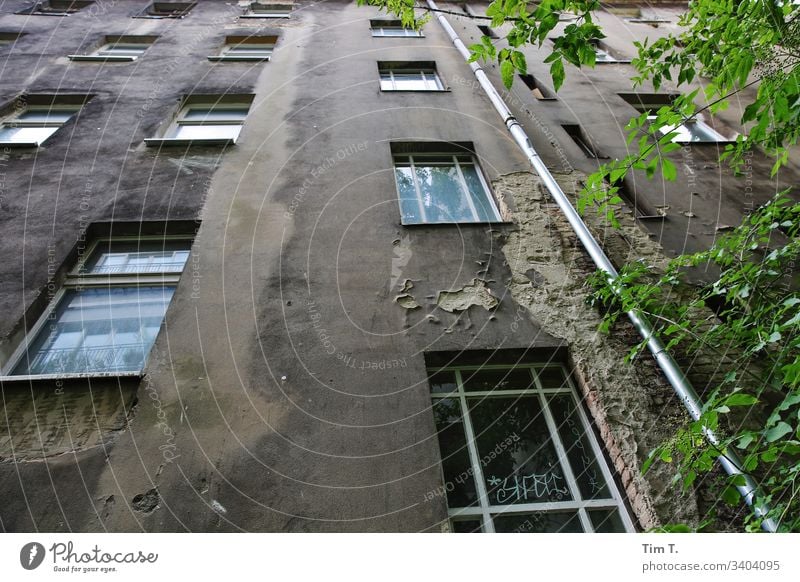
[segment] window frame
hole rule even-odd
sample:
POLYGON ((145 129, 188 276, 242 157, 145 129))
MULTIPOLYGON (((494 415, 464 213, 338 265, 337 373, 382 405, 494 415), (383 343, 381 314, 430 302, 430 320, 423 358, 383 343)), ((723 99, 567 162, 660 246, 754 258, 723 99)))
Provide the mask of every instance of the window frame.
POLYGON ((285 4, 275 3, 275 4, 256 2, 252 2, 245 7, 246 11, 239 18, 255 18, 268 19, 272 18, 279 19, 289 19, 294 9, 294 4, 285 4), (257 11, 252 8, 255 6, 264 6, 263 11, 257 11))
POLYGON ((3 118, 0 122, 0 130, 5 129, 8 125, 11 128, 21 127, 38 128, 52 128, 53 130, 45 138, 38 141, 15 141, 3 140, 0 136, 0 146, 6 147, 27 148, 25 147, 35 148, 39 147, 52 137, 77 114, 81 111, 83 105, 73 104, 56 103, 51 105, 30 104, 9 116, 3 118), (71 112, 69 117, 65 120, 60 122, 30 122, 20 121, 19 118, 24 114, 33 111, 44 111, 48 112, 57 111, 64 111, 71 112))
POLYGON ((276 41, 268 42, 226 42, 218 55, 211 55, 207 57, 209 61, 250 62, 266 62, 271 61, 276 45, 276 41), (239 49, 260 49, 264 54, 260 55, 254 54, 234 54, 239 49))
POLYGON ((392 154, 393 168, 393 177, 395 184, 402 226, 428 226, 457 224, 461 225, 478 224, 492 224, 506 222, 503 218, 488 181, 484 175, 480 164, 477 155, 468 151, 452 151, 437 152, 433 151, 400 153, 396 152, 392 154), (398 158, 407 158, 412 172, 414 188, 421 217, 426 217, 421 189, 417 180, 416 167, 414 156, 418 157, 435 156, 451 156, 458 176, 458 182, 462 195, 465 195, 473 218, 478 218, 477 210, 471 195, 458 158, 469 156, 474 166, 484 194, 488 200, 496 220, 490 220, 435 222, 422 221, 418 222, 406 222, 403 214, 401 193, 396 174, 398 158))
POLYGON ((227 101, 221 100, 211 101, 193 100, 188 102, 184 100, 175 118, 170 124, 162 137, 145 138, 146 146, 178 145, 193 146, 219 145, 226 146, 235 144, 248 116, 253 101, 227 101), (235 137, 218 137, 198 138, 176 137, 176 132, 183 126, 213 126, 215 125, 239 125, 240 129, 235 137), (193 109, 207 109, 211 112, 215 109, 242 109, 245 113, 243 118, 220 119, 193 121, 188 121, 184 118, 193 109))
POLYGON ((126 40, 110 41, 106 38, 102 45, 89 54, 72 54, 67 56, 71 61, 99 62, 133 62, 143 55, 152 45, 156 41, 143 41, 126 40), (134 46, 141 47, 141 52, 136 55, 100 54, 103 52, 119 46, 134 46))
MULTIPOLYGON (((581 402, 568 370, 563 364, 557 362, 507 365, 452 365, 428 368, 429 387, 431 378, 438 372, 453 372, 456 382, 456 390, 449 392, 430 392, 432 403, 445 399, 458 399, 464 430, 464 435, 478 502, 470 507, 447 508, 451 532, 455 521, 480 521, 482 533, 495 533, 492 516, 500 516, 568 511, 576 512, 584 533, 594 533, 595 529, 587 512, 591 509, 605 509, 616 510, 627 533, 637 532, 635 526, 604 453, 581 402), (564 473, 564 479, 572 497, 571 501, 554 501, 497 505, 489 503, 480 452, 478 449, 467 400, 517 396, 535 397, 540 405, 550 439, 561 463, 564 473), (610 496, 605 499, 591 499, 583 500, 555 420, 546 397, 552 394, 562 394, 570 396, 585 436, 589 442, 596 462, 606 482, 610 496), (534 387, 525 389, 480 391, 465 391, 461 371, 501 370, 512 371, 530 369, 534 387), (565 386, 558 388, 543 388, 537 369, 559 368, 565 379, 565 386)), ((442 461, 442 483, 448 482, 442 461)))
POLYGON ((414 63, 403 63, 403 65, 397 66, 383 62, 378 62, 380 90, 383 92, 445 92, 447 91, 435 65, 426 63, 417 67, 411 66, 414 63), (425 88, 397 88, 396 74, 413 75, 419 74, 421 78, 420 81, 424 84, 425 88), (384 86, 384 75, 389 75, 388 81, 391 85, 391 89, 384 86), (427 88, 431 84, 436 88, 427 88))
MULTIPOLYGON (((732 141, 718 132, 710 125, 698 117, 693 118, 686 120, 676 126, 670 127, 666 125, 658 128, 658 132, 663 136, 673 132, 678 132, 671 140, 674 143, 687 144, 710 143, 714 144, 725 143, 732 141), (698 135, 690 129, 690 125, 698 128, 707 135, 710 139, 686 139, 683 134, 688 134, 692 136, 698 135)), ((650 124, 657 119, 657 114, 648 114, 647 120, 650 124)))
POLYGON ((93 288, 156 287, 172 287, 176 288, 190 258, 180 272, 144 273, 103 273, 95 274, 81 272, 85 265, 94 255, 102 243, 159 241, 157 242, 187 241, 190 254, 195 237, 189 235, 144 235, 140 236, 106 236, 95 238, 66 276, 60 287, 50 300, 40 316, 19 343, 1 369, 0 377, 4 381, 20 381, 34 379, 57 379, 99 377, 140 377, 148 360, 146 356, 142 369, 138 370, 102 372, 98 371, 45 374, 12 374, 37 340, 40 334, 56 312, 69 291, 93 288))
POLYGON ((33 7, 23 9, 15 14, 63 17, 67 17, 95 4, 95 0, 77 0, 77 2, 70 2, 70 0, 60 0, 62 4, 73 6, 77 4, 77 6, 73 8, 68 7, 62 8, 55 7, 51 8, 51 0, 43 0, 36 3, 33 7))
POLYGON ((137 14, 132 17, 137 18, 160 19, 170 18, 181 19, 189 15, 197 5, 197 1, 175 2, 153 0, 137 14), (170 13, 157 13, 158 6, 163 6, 173 4, 184 7, 178 11, 178 9, 170 13))
POLYGON ((403 27, 401 21, 388 19, 384 20, 372 19, 370 23, 371 36, 375 38, 425 38, 422 29, 416 30, 417 29, 403 27), (403 32, 400 34, 387 34, 387 32, 403 32), (387 23, 387 26, 381 26, 382 23, 387 23), (380 30, 380 34, 375 33, 380 30))

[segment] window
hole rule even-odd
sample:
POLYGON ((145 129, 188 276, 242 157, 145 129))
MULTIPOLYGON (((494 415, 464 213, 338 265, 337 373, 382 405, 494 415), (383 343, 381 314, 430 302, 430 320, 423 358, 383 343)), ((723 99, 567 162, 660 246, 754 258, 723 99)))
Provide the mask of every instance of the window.
POLYGON ((95 0, 48 0, 35 4, 33 7, 21 10, 16 14, 48 15, 53 16, 67 16, 93 4, 95 0))
POLYGON ((12 147, 37 147, 43 143, 49 138, 74 115, 80 110, 82 105, 90 98, 83 96, 60 97, 37 95, 23 97, 17 102, 25 105, 10 113, 0 124, 0 145, 12 147))
POLYGON ((607 157, 598 153, 598 152, 590 140, 579 125, 569 124, 567 125, 562 125, 562 127, 565 131, 587 157, 596 159, 607 157))
POLYGON ((160 237, 146 238, 131 239, 119 238, 99 240, 87 255, 87 259, 71 272, 48 310, 12 359, 11 375, 48 375, 114 373, 140 373, 156 337, 190 251, 191 241, 185 238, 160 237))
POLYGON ((183 18, 196 6, 196 2, 153 2, 135 17, 138 18, 183 18))
POLYGON ((13 45, 16 41, 27 33, 15 32, 0 32, 0 48, 13 45))
POLYGON ((549 89, 548 89, 536 80, 534 76, 529 74, 521 74, 519 76, 523 83, 529 88, 533 95, 538 100, 556 100, 556 98, 549 89))
POLYGON ((478 29, 481 31, 482 35, 486 36, 492 39, 495 39, 499 37, 496 34, 493 29, 492 30, 489 26, 483 25, 478 25, 478 29))
POLYGON ((254 2, 249 5, 246 13, 241 16, 244 18, 289 18, 293 8, 293 4, 269 4, 257 2, 254 2))
POLYGON ((235 143, 249 110, 252 96, 192 96, 185 99, 176 119, 169 128, 163 138, 149 138, 145 140, 147 146, 175 145, 229 145, 235 143))
POLYGON ((378 62, 381 91, 443 91, 444 87, 437 73, 434 62, 378 62))
POLYGON ((277 36, 228 36, 224 46, 219 55, 208 56, 208 60, 217 61, 270 61, 277 40, 277 36))
POLYGON ((607 47, 598 41, 592 42, 595 53, 596 63, 600 64, 609 63, 626 63, 631 61, 618 59, 607 47))
POLYGON ((110 61, 129 62, 135 60, 144 53, 157 38, 154 36, 139 36, 125 35, 123 36, 105 36, 102 45, 90 54, 84 55, 69 55, 69 58, 74 61, 94 61, 105 62, 110 61))
MULTIPOLYGON (((486 181, 473 154, 463 148, 455 148, 450 144, 426 144, 424 150, 411 153, 394 151, 394 168, 403 225, 446 223, 481 223, 502 221, 486 181)), ((393 150, 411 149, 398 144, 393 144, 393 150)))
POLYGON ((452 531, 457 532, 545 533, 558 532, 623 532, 635 529, 574 390, 561 365, 525 365, 521 366, 467 366, 430 369, 430 385, 452 531))
MULTIPOLYGON (((731 141, 718 132, 700 117, 696 116, 674 127, 665 126, 658 128, 661 135, 675 132, 672 142, 681 143, 717 143, 731 141)), ((669 105, 676 98, 676 94, 652 94, 622 93, 618 95, 640 113, 648 113, 647 120, 653 123, 657 118, 657 111, 661 108, 669 105)))
POLYGON ((422 31, 403 27, 402 22, 398 20, 370 20, 372 37, 415 37, 419 38, 423 37, 422 31))

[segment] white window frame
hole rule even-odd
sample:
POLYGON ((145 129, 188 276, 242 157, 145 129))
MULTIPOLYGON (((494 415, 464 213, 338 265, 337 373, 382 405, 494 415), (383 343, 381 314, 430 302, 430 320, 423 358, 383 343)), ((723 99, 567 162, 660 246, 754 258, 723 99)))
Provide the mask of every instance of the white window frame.
POLYGON ((429 92, 445 91, 445 88, 435 66, 431 67, 402 67, 380 66, 379 72, 381 91, 389 91, 412 92, 422 91, 429 92), (416 88, 410 89, 398 87, 394 74, 417 75, 421 76, 419 80, 424 86, 424 88, 416 88), (384 78, 388 75, 388 79, 384 78))
POLYGON ((207 56, 209 61, 242 61, 255 62, 270 61, 275 48, 275 43, 251 43, 244 42, 236 43, 226 44, 218 55, 207 56), (259 49, 263 54, 237 54, 237 49, 259 49))
POLYGON ((102 372, 97 371, 76 373, 23 375, 19 374, 12 375, 13 371, 22 361, 30 347, 34 345, 39 335, 51 320, 67 292, 86 288, 135 287, 176 287, 185 268, 185 263, 181 272, 149 273, 94 274, 81 272, 85 265, 94 255, 100 245, 119 242, 172 241, 187 241, 190 253, 194 237, 186 235, 155 235, 153 236, 126 236, 100 237, 94 240, 67 276, 61 287, 55 294, 45 310, 17 347, 2 369, 1 377, 5 381, 36 379, 50 379, 96 377, 117 377, 138 376, 142 375, 142 370, 102 372))
MULTIPOLYGON (((626 530, 632 533, 636 530, 602 449, 595 436, 567 369, 562 364, 526 364, 516 365, 448 366, 428 369, 429 378, 439 372, 454 372, 457 388, 455 392, 431 392, 432 401, 451 398, 459 400, 469 457, 478 499, 477 506, 447 509, 452 525, 453 521, 480 520, 483 533, 494 533, 493 516, 548 512, 577 511, 581 525, 587 534, 594 531, 587 509, 608 509, 617 511, 626 530), (572 501, 564 501, 500 505, 493 505, 489 502, 483 470, 467 403, 467 399, 476 399, 498 397, 524 396, 537 396, 555 450, 562 462, 565 480, 572 497, 572 501), (610 495, 607 499, 583 500, 566 453, 566 449, 558 432, 556 423, 547 401, 547 395, 560 394, 570 395, 585 435, 590 444, 595 460, 606 482, 610 495), (485 370, 515 370, 530 369, 534 382, 534 387, 526 389, 482 391, 465 391, 462 379, 462 372, 485 370), (568 386, 560 388, 544 388, 536 371, 545 368, 560 368, 568 386)), ((447 477, 443 475, 443 482, 447 483, 447 477)))
POLYGON ((246 12, 239 17, 244 18, 290 18, 293 10, 293 5, 280 6, 280 4, 272 4, 268 3, 252 2, 247 8, 246 12), (258 10, 259 6, 264 6, 265 8, 258 10))
POLYGON ((92 53, 84 55, 68 55, 68 58, 73 61, 108 62, 131 62, 137 60, 150 47, 152 43, 146 42, 106 42, 92 53), (113 50, 119 47, 137 47, 138 55, 131 55, 113 54, 113 50), (102 54, 111 50, 111 54, 102 54))
POLYGON ((183 105, 176 119, 172 122, 164 137, 154 138, 148 138, 144 139, 146 146, 179 145, 234 145, 238 137, 239 133, 234 137, 222 136, 218 137, 196 138, 174 137, 181 126, 203 126, 226 125, 238 125, 243 127, 251 105, 251 102, 232 102, 216 101, 214 102, 193 102, 183 105), (194 109, 239 109, 245 112, 244 118, 234 117, 227 119, 201 120, 197 121, 185 119, 188 112, 194 109))
POLYGON ((5 140, 0 137, 0 145, 8 147, 38 147, 44 143, 49 139, 65 124, 70 121, 73 116, 79 112, 82 106, 78 105, 55 104, 53 105, 30 105, 6 118, 0 124, 0 128, 15 128, 19 127, 44 128, 52 128, 52 131, 45 138, 38 141, 25 141, 5 140), (29 122, 19 119, 23 114, 36 111, 53 112, 70 112, 70 117, 65 121, 29 122))
MULTIPOLYGON (((675 143, 684 143, 688 144, 697 143, 726 143, 731 141, 701 119, 697 118, 693 118, 685 121, 673 127, 667 126, 660 127, 658 131, 663 136, 673 132, 678 133, 670 140, 675 143), (705 136, 705 138, 699 139, 692 139, 693 136, 699 136, 699 134, 692 130, 691 126, 698 128, 705 136)), ((647 119, 650 123, 657 119, 657 114, 647 115, 647 119)))
POLYGON ((480 165, 476 156, 466 152, 462 153, 447 152, 443 153, 427 152, 417 152, 415 153, 396 153, 393 157, 393 169, 396 169, 398 162, 397 158, 408 158, 415 189, 420 215, 423 220, 419 222, 406 223, 403 218, 403 213, 401 201, 401 194, 395 173, 394 178, 398 196, 398 202, 400 206, 401 220, 402 224, 407 226, 439 224, 487 224, 487 221, 479 220, 478 213, 471 195, 458 158, 468 156, 472 159, 470 164, 474 166, 485 196, 489 201, 495 220, 488 221, 488 223, 504 222, 488 183, 484 176, 480 165), (416 173, 415 157, 434 156, 451 156, 453 164, 456 169, 460 188, 463 195, 466 199, 474 221, 430 222, 427 219, 423 197, 416 173))
MULTIPOLYGON (((393 38, 424 38, 424 35, 421 29, 417 30, 412 28, 407 28, 397 24, 393 24, 385 26, 380 25, 375 26, 382 21, 372 20, 370 28, 372 37, 393 38)), ((397 22, 391 20, 387 20, 383 22, 392 23, 397 22)))

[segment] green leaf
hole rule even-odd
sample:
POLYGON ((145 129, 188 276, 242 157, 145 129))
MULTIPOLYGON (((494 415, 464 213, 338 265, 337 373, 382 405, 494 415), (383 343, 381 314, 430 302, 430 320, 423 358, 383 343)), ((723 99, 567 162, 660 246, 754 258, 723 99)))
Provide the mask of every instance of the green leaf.
POLYGON ((778 440, 787 434, 792 432, 792 427, 788 423, 781 421, 774 427, 766 431, 765 438, 767 442, 773 442, 778 440))
POLYGON ((507 89, 511 88, 514 78, 514 71, 515 71, 513 63, 509 60, 506 60, 501 63, 501 77, 503 83, 507 89))
POLYGON ((727 397, 724 401, 726 405, 731 407, 738 406, 750 406, 757 403, 758 399, 752 395, 741 393, 736 393, 727 397))
POLYGON ((559 59, 560 60, 554 60, 550 68, 550 73, 554 84, 554 88, 556 92, 558 91, 564 82, 565 76, 563 61, 559 59))
POLYGON ((670 160, 666 158, 662 158, 661 162, 662 166, 662 175, 665 180, 670 181, 675 181, 677 177, 677 170, 674 164, 670 160))

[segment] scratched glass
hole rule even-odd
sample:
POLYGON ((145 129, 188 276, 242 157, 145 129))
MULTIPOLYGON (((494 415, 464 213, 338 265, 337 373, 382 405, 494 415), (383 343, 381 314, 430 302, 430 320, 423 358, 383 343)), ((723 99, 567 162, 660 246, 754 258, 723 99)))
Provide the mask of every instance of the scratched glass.
POLYGON ((524 368, 518 369, 510 369, 492 370, 462 371, 462 378, 465 391, 470 392, 502 390, 521 390, 532 389, 534 386, 533 379, 529 370, 524 368))
POLYGON ((571 494, 551 438, 537 396, 515 396, 500 398, 470 399, 468 404, 484 475, 490 505, 516 504, 572 500, 571 494))
POLYGON ((449 507, 467 507, 477 505, 478 499, 465 434, 461 405, 457 399, 444 398, 434 402, 433 409, 445 481, 445 488, 449 507))
POLYGON ((567 456, 583 499, 593 499, 610 498, 610 493, 591 446, 571 395, 557 394, 552 396, 547 400, 558 429, 558 433, 567 452, 567 456))
POLYGON ((494 530, 499 533, 580 533, 584 532, 577 512, 564 512, 550 513, 538 512, 529 514, 511 515, 493 515, 494 530))

